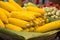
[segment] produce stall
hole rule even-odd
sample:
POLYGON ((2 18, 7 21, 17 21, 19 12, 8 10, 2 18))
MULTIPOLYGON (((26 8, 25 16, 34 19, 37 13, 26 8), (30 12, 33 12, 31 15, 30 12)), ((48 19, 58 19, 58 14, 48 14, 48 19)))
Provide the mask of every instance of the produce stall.
POLYGON ((24 0, 24 3, 22 2, 24 6, 22 8, 21 5, 17 2, 21 2, 23 0, 19 1, 9 0, 7 1, 0 1, 0 39, 3 40, 56 40, 57 32, 59 32, 60 30, 60 5, 58 4, 56 4, 52 2, 50 2, 46 4, 40 5, 42 4, 37 5, 39 4, 30 3, 32 2, 25 2, 24 0))

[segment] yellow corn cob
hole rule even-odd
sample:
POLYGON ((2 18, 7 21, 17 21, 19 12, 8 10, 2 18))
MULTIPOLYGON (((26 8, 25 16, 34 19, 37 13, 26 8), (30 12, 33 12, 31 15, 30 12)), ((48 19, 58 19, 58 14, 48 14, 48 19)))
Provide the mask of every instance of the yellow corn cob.
POLYGON ((41 26, 47 23, 46 21, 48 21, 43 18, 39 18, 41 22, 41 26))
POLYGON ((0 18, 4 23, 8 23, 8 21, 7 16, 3 13, 5 12, 0 11, 0 18))
POLYGON ((0 9, 2 13, 3 11, 8 18, 11 17, 10 13, 6 10, 2 8, 0 8, 0 9))
POLYGON ((11 30, 18 31, 22 31, 23 29, 21 27, 10 24, 6 24, 6 28, 11 30))
POLYGON ((35 29, 36 29, 39 27, 41 26, 38 25, 34 26, 35 30, 34 28, 34 31, 37 31, 35 29))
POLYGON ((46 19, 46 23, 50 22, 49 21, 49 19, 46 19))
POLYGON ((30 30, 27 28, 22 31, 26 32, 29 32, 30 30))
POLYGON ((39 13, 31 11, 27 11, 28 13, 36 16, 36 17, 43 16, 39 13))
POLYGON ((40 21, 45 20, 43 18, 40 17, 38 18, 40 21))
POLYGON ((30 25, 33 26, 34 26, 34 22, 33 21, 29 21, 30 25))
POLYGON ((50 22, 49 21, 49 19, 48 18, 44 16, 43 18, 44 18, 46 23, 50 22))
POLYGON ((49 23, 37 28, 36 29, 35 31, 38 32, 45 32, 56 29, 60 28, 60 20, 59 20, 49 23))
POLYGON ((40 24, 40 20, 37 18, 34 20, 33 21, 35 25, 39 25, 40 24))
POLYGON ((17 8, 8 2, 6 2, 0 1, 0 7, 1 7, 9 11, 19 10, 17 8))
POLYGON ((41 27, 42 23, 42 20, 44 19, 40 18, 37 18, 34 20, 33 21, 35 25, 40 25, 41 27))
POLYGON ((22 7, 13 0, 9 0, 9 4, 10 3, 14 6, 19 10, 22 11, 24 9, 22 7))
POLYGON ((34 31, 34 27, 31 27, 29 28, 30 32, 34 31))
POLYGON ((45 9, 44 11, 43 9, 31 6, 29 6, 25 8, 29 11, 37 12, 43 14, 45 13, 45 9))
POLYGON ((14 18, 8 18, 9 23, 19 26, 24 28, 30 26, 29 22, 22 20, 14 18))
POLYGON ((18 12, 14 11, 11 13, 11 15, 12 17, 25 20, 29 21, 35 19, 35 16, 26 12, 22 11, 20 12, 16 11, 18 12))
POLYGON ((0 28, 5 28, 5 26, 1 19, 0 20, 0 28))

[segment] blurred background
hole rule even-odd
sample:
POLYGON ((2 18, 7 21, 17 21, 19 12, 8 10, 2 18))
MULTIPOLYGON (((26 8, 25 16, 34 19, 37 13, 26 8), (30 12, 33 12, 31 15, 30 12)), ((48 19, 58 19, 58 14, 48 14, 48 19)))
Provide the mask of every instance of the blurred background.
MULTIPOLYGON (((22 3, 22 5, 26 2, 31 2, 35 4, 45 4, 49 2, 53 2, 57 4, 60 4, 60 0, 15 0, 17 3, 21 5, 22 3)), ((7 0, 2 0, 5 1, 9 1, 7 0)))

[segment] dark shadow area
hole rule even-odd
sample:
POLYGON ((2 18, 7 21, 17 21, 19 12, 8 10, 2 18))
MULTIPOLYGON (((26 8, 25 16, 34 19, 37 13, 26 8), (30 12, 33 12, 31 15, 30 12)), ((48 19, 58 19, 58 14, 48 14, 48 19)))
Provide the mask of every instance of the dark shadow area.
POLYGON ((4 40, 4 39, 0 37, 0 40, 4 40))

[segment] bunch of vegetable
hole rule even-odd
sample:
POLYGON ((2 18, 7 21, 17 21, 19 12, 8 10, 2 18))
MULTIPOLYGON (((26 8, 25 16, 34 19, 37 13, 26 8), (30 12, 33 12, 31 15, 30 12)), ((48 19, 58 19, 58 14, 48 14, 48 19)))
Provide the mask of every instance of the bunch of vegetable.
POLYGON ((44 7, 43 9, 46 11, 45 16, 49 17, 53 19, 58 20, 60 19, 60 10, 59 10, 55 7, 44 7))
MULTIPOLYGON (((3 2, 3 1, 0 1, 0 28, 5 28, 10 30, 14 30, 14 31, 22 31, 22 32, 46 32, 52 30, 60 28, 60 20, 55 21, 50 23, 49 23, 49 19, 48 18, 46 18, 47 15, 49 15, 50 18, 52 15, 55 15, 58 16, 57 18, 60 17, 60 16, 59 17, 57 13, 54 13, 51 11, 56 10, 54 12, 57 11, 58 12, 57 9, 53 8, 50 9, 49 8, 46 8, 46 9, 45 8, 39 8, 34 6, 29 5, 27 7, 25 7, 25 9, 16 3, 14 0, 9 0, 8 2, 3 2), (52 12, 52 14, 49 13, 49 12, 52 12), (45 14, 47 12, 47 15, 45 14), (46 15, 44 16, 44 14, 46 15), (57 25, 56 24, 57 23, 57 25), (48 10, 47 9, 48 9, 48 10)), ((60 15, 60 14, 59 15, 60 15)))

